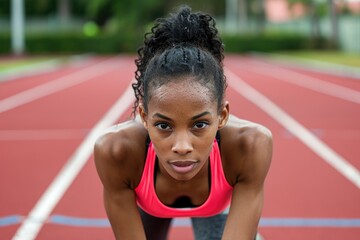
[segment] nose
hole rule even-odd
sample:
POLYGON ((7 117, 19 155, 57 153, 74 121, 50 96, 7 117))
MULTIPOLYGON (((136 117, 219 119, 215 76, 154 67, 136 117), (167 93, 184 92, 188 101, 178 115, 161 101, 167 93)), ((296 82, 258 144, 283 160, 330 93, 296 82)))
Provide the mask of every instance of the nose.
POLYGON ((185 155, 193 151, 193 148, 190 137, 187 133, 179 133, 181 134, 176 134, 174 142, 172 146, 172 151, 180 155, 185 155))

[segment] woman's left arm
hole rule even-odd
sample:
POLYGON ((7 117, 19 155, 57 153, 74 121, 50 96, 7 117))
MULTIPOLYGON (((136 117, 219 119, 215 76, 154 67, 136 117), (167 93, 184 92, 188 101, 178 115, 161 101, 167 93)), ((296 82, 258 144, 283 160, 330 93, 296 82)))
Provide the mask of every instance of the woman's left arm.
POLYGON ((272 154, 272 138, 270 132, 265 129, 265 131, 256 131, 246 136, 246 144, 241 144, 247 146, 240 152, 245 153, 244 159, 242 158, 240 171, 237 176, 237 181, 234 186, 231 204, 229 213, 222 238, 224 240, 251 240, 255 239, 263 205, 264 195, 264 182, 270 165, 272 154))

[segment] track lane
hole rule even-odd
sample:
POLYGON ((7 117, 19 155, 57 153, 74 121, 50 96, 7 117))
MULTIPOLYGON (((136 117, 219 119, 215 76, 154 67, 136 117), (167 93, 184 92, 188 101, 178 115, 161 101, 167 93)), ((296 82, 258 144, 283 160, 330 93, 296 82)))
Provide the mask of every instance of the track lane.
POLYGON ((330 82, 341 85, 358 90, 360 90, 359 85, 360 76, 360 72, 359 68, 353 67, 350 71, 357 69, 357 74, 348 74, 349 72, 344 69, 340 71, 337 69, 336 73, 333 72, 332 66, 327 66, 327 71, 323 65, 323 71, 315 71, 318 69, 312 70, 316 67, 313 65, 309 65, 311 68, 308 67, 290 63, 285 60, 279 61, 262 57, 251 56, 247 58, 246 57, 246 61, 253 62, 258 62, 268 64, 274 68, 278 67, 290 70, 301 74, 308 75, 316 78, 325 79, 330 82))
MULTIPOLYGON (((277 77, 263 76, 261 69, 257 71, 245 64, 241 65, 241 59, 234 61, 238 63, 232 65, 232 69, 236 73, 243 79, 251 79, 251 85, 267 96, 284 109, 292 116, 296 119, 299 119, 301 123, 309 129, 337 152, 348 160, 353 165, 360 169, 360 162, 358 161, 359 151, 356 146, 360 146, 360 136, 356 133, 360 133, 360 105, 352 102, 345 101, 341 99, 294 85, 275 78, 277 77)), ((287 137, 292 138, 290 132, 287 137)), ((289 78, 293 77, 289 74, 289 78)))
MULTIPOLYGON (((102 219, 107 221, 106 213, 104 209, 102 195, 102 186, 98 178, 93 158, 92 156, 87 162, 83 170, 79 174, 69 189, 64 195, 62 199, 52 212, 51 216, 67 216, 74 217, 74 216, 85 219, 102 219)), ((60 224, 53 224, 49 223, 44 225, 44 226, 37 237, 38 240, 46 240, 55 236, 59 239, 73 239, 81 237, 88 239, 86 240, 107 239, 113 239, 113 234, 110 226, 104 227, 87 227, 65 226, 68 231, 64 231, 64 226, 60 224)), ((131 107, 118 119, 117 123, 128 119, 131 114, 131 107)))
MULTIPOLYGON (((116 99, 129 81, 133 75, 132 60, 126 59, 127 63, 125 68, 119 68, 104 74, 98 77, 76 86, 38 100, 0 115, 0 123, 1 129, 85 129, 90 129, 116 99), (129 78, 122 81, 121 77, 129 78), (106 89, 106 94, 101 91, 106 89)), ((7 198, 2 198, 2 202, 0 212, 0 216, 7 216, 11 214, 17 214, 25 216, 65 162, 74 151, 86 134, 84 136, 76 139, 69 139, 33 141, 29 140, 25 141, 1 141, 1 161, 0 165, 1 185, 2 193, 7 198), (16 188, 8 184, 10 182, 16 182, 16 188)), ((2 235, 4 228, 0 228, 0 235, 2 235)), ((119 65, 123 63, 123 59, 119 60, 119 65)))
POLYGON ((80 84, 87 81, 91 80, 94 78, 101 76, 106 73, 120 67, 118 62, 113 60, 115 59, 111 58, 97 64, 94 66, 88 66, 73 73, 57 78, 45 83, 23 91, 4 99, 0 100, 0 113, 3 113, 7 111, 11 111, 13 109, 31 102, 64 90, 80 84))
MULTIPOLYGON (((324 217, 328 218, 339 217, 359 217, 359 211, 354 208, 354 202, 358 197, 345 179, 338 177, 334 177, 334 171, 314 154, 276 122, 251 103, 229 88, 228 97, 231 103, 231 112, 243 118, 262 123, 273 131, 275 141, 273 162, 266 185, 266 198, 263 216, 267 218, 280 217, 324 217), (337 193, 335 198, 333 192, 337 193)), ((97 195, 101 189, 94 168, 90 159, 60 203, 52 213, 78 217, 105 218, 101 196, 97 195)), ((261 233, 268 239, 355 239, 359 234, 359 228, 300 228, 260 227, 261 233)), ((92 239, 107 238, 112 239, 111 228, 88 228, 63 226, 47 223, 38 237, 45 239, 81 238, 92 239)), ((295 94, 300 93, 298 89, 293 92, 289 92, 286 98, 277 97, 276 87, 269 88, 268 84, 255 79, 250 82, 253 86, 259 87, 262 93, 268 94, 279 103, 285 101, 287 106, 295 106, 301 108, 298 103, 288 102, 290 98, 295 98, 295 94)), ((95 116, 87 115, 87 111, 83 111, 79 108, 69 106, 72 110, 78 111, 83 117, 76 115, 70 115, 64 124, 67 128, 76 129, 91 126, 85 119, 96 121, 95 116), (76 128, 72 127, 72 120, 76 123, 76 128)), ((107 97, 98 99, 105 94, 96 94, 92 96, 99 101, 90 101, 91 111, 98 112, 98 105, 104 106, 104 110, 110 106, 107 97), (105 100, 108 104, 100 103, 105 100)), ((64 115, 60 104, 58 110, 50 113, 56 116, 49 121, 52 128, 56 128, 64 115)), ((99 84, 94 82, 94 86, 81 90, 77 94, 78 89, 73 89, 74 93, 68 95, 65 99, 85 94, 98 90, 99 84)), ((53 152, 57 149, 74 149, 76 142, 80 143, 81 137, 76 140, 72 139, 73 143, 64 140, 64 146, 52 146, 53 152), (66 147, 66 142, 72 146, 66 147)), ((180 227, 172 230, 173 235, 181 233, 191 233, 191 229, 180 227)), ((103 92, 110 93, 114 99, 119 92, 115 93, 114 88, 108 89, 104 88, 103 92)), ((14 229, 14 225, 6 228, 0 228, 0 236, 4 232, 14 229)), ((37 128, 41 128, 42 124, 33 117, 32 121, 37 128)), ((31 129, 32 124, 22 123, 21 129, 31 129)), ((125 71, 121 71, 121 79, 127 79, 125 71)), ((313 120, 304 117, 305 122, 313 123, 313 120)), ((21 156, 34 156, 34 152, 25 154, 21 156)), ((43 166, 48 166, 49 161, 43 161, 43 166)), ((335 120, 329 127, 337 126, 335 120)), ((246 79, 254 79, 250 73, 246 79)), ((244 68, 239 73, 243 78, 244 68)), ((128 72, 129 77, 133 77, 133 72, 128 72)), ((77 98, 79 105, 83 105, 82 101, 77 98)), ((61 101, 68 102, 60 95, 61 101)), ((50 170, 53 178, 55 170, 50 170)), ((109 79, 115 75, 109 73, 109 79)), ((7 215, 15 214, 12 210, 7 215)), ((237 70, 239 66, 235 66, 233 71, 237 70)), ((34 147, 35 152, 41 152, 34 147)), ((39 158, 46 158, 45 154, 39 158)), ((96 116, 101 118, 101 113, 96 116)), ((54 169, 60 168, 54 165, 54 169)), ((11 175, 7 179, 13 179, 11 175)), ((318 120, 321 127, 322 122, 318 120)), ((336 132, 331 133, 336 136, 336 132)), ((1 209, 5 205, 1 204, 1 209)), ((314 109, 313 114, 317 113, 314 109)))
MULTIPOLYGON (((233 107, 234 112, 241 110, 238 115, 248 119, 257 121, 267 126, 273 131, 275 144, 273 161, 267 182, 267 189, 264 213, 264 217, 312 217, 339 218, 344 217, 359 218, 360 209, 357 203, 360 198, 359 191, 335 171, 326 164, 322 160, 290 134, 282 126, 272 126, 273 120, 267 120, 266 116, 260 117, 264 114, 255 113, 251 103, 241 101, 237 95, 230 89, 228 94, 230 99, 234 98, 233 102, 239 103, 235 109, 233 107)), ((283 108, 302 122, 306 120, 306 126, 315 130, 323 126, 325 121, 316 117, 323 112, 321 107, 313 109, 313 114, 308 111, 314 107, 311 96, 320 94, 308 91, 305 95, 303 89, 290 86, 281 81, 276 82, 276 79, 266 78, 249 69, 242 59, 231 59, 226 65, 239 76, 283 108), (318 120, 316 127, 312 124, 318 120)), ((269 239, 356 239, 359 233, 359 228, 321 228, 262 228, 263 235, 269 239)), ((327 124, 327 129, 331 130, 333 126, 341 127, 344 121, 350 126, 356 127, 357 122, 352 116, 351 120, 345 119, 355 111, 353 105, 352 110, 343 116, 331 120, 332 125, 327 124)), ((327 106, 325 111, 329 111, 328 97, 323 101, 317 96, 316 105, 327 106)), ((343 149, 342 153, 351 149, 353 155, 357 155, 357 148, 352 148, 348 146, 343 149)), ((338 150, 339 139, 332 145, 338 150)), ((350 162, 355 163, 357 158, 352 158, 350 162)), ((342 102, 339 106, 349 105, 342 102)), ((261 74, 261 68, 257 69, 261 74)))
MULTIPOLYGON (((237 103, 231 105, 233 113, 237 115, 265 125, 275 132, 274 137, 276 141, 276 145, 282 147, 276 149, 274 153, 274 159, 284 159, 290 161, 280 162, 274 160, 267 184, 267 199, 264 211, 264 217, 268 219, 274 217, 301 217, 308 218, 321 217, 326 218, 343 217, 354 218, 358 217, 351 207, 354 206, 354 199, 344 197, 340 202, 348 207, 345 214, 343 209, 335 208, 339 211, 329 211, 323 208, 324 197, 328 196, 333 199, 325 208, 333 208, 339 204, 339 199, 334 199, 331 190, 322 186, 327 185, 331 185, 334 190, 340 192, 346 196, 353 194, 353 188, 343 190, 343 185, 349 185, 347 181, 341 177, 334 179, 334 171, 326 164, 320 160, 314 163, 318 157, 300 142, 288 133, 285 129, 247 100, 240 97, 230 87, 228 95, 230 101, 237 103), (294 152, 304 152, 305 160, 293 159, 294 152), (299 171, 306 174, 306 182, 303 176, 298 176, 299 171), (321 181, 317 181, 320 173, 322 177, 321 181), (305 195, 311 195, 308 199, 304 200, 305 195), (288 149, 285 153, 280 149, 288 149), (283 169, 288 169, 285 173, 283 169), (247 106, 243 108, 240 106, 247 106)), ((306 234, 299 234, 304 228, 261 227, 261 231, 266 239, 281 239, 283 231, 289 232, 286 238, 290 236, 302 238, 317 239, 318 235, 326 236, 330 239, 339 239, 333 237, 341 235, 348 236, 350 240, 358 230, 353 228, 349 229, 330 228, 313 228, 306 234)), ((191 230, 185 227, 183 230, 188 229, 187 234, 191 234, 191 230)), ((76 199, 76 197, 71 197, 69 193, 69 199, 76 199)), ((176 228, 173 231, 173 233, 180 229, 176 228)), ((109 230, 103 229, 106 233, 109 230)), ((61 227, 56 228, 60 231, 61 227)), ((52 226, 55 230, 56 226, 52 226)))
MULTIPOLYGON (((358 104, 360 104, 360 91, 353 88, 355 84, 350 88, 343 85, 350 82, 348 81, 344 81, 336 83, 331 82, 334 78, 329 76, 325 76, 321 78, 316 77, 311 74, 305 74, 291 69, 269 64, 261 61, 253 60, 246 65, 248 70, 255 72, 264 76, 265 77, 271 77, 286 82, 321 93, 351 102, 358 104), (256 70, 261 69, 261 72, 256 70)), ((355 80, 351 82, 357 84, 355 85, 360 86, 360 81, 355 81, 355 80)))
POLYGON ((97 58, 92 58, 84 59, 81 63, 71 64, 65 64, 63 67, 56 70, 42 73, 35 74, 30 76, 26 75, 21 77, 21 71, 19 77, 10 81, 0 81, 0 100, 11 96, 18 93, 53 80, 54 79, 65 76, 66 75, 71 74, 85 67, 92 66, 105 60, 109 58, 107 57, 97 58))

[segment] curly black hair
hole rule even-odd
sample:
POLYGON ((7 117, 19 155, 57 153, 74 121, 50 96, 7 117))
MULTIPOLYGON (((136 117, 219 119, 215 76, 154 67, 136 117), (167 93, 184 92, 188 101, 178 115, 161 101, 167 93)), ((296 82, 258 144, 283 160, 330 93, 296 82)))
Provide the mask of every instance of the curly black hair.
POLYGON ((173 80, 178 76, 192 76, 198 81, 208 87, 210 91, 217 100, 219 109, 223 100, 226 87, 226 82, 223 70, 224 49, 222 41, 218 34, 214 18, 209 15, 200 12, 192 13, 190 7, 186 6, 182 6, 177 13, 173 14, 166 18, 161 18, 157 19, 150 32, 145 34, 143 46, 138 49, 138 57, 135 61, 137 68, 135 75, 136 82, 132 84, 136 99, 133 109, 134 116, 140 101, 144 104, 145 109, 147 112, 147 103, 151 95, 150 91, 151 87, 159 86, 173 80))

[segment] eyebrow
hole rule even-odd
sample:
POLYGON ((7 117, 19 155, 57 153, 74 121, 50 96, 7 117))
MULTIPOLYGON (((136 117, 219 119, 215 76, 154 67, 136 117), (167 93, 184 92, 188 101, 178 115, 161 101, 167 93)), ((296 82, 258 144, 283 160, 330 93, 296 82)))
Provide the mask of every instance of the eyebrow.
MULTIPOLYGON (((172 119, 160 113, 156 113, 152 116, 154 117, 158 117, 169 121, 172 121, 172 119)), ((192 117, 191 120, 194 120, 204 116, 208 114, 210 114, 210 112, 206 111, 204 112, 203 112, 192 117)))
POLYGON ((199 114, 192 117, 191 120, 194 120, 202 117, 208 114, 210 114, 210 112, 206 111, 204 112, 199 114))
POLYGON ((155 118, 153 117, 158 117, 163 119, 171 121, 172 119, 164 115, 159 113, 156 113, 151 117, 155 118))

